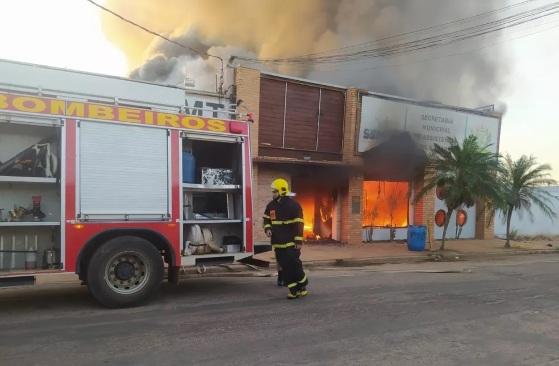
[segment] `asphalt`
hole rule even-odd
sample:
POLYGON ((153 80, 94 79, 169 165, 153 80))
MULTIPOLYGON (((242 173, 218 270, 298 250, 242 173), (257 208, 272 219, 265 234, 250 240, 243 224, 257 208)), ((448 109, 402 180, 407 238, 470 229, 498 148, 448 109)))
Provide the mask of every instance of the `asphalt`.
POLYGON ((0 290, 0 365, 259 365, 559 365, 559 285, 558 281, 559 255, 517 256, 494 262, 421 263, 348 268, 325 268, 310 270, 310 297, 291 301, 284 299, 285 289, 274 286, 275 279, 262 277, 222 278, 199 278, 183 281, 179 286, 165 285, 159 295, 147 305, 129 309, 107 310, 95 304, 84 287, 74 284, 49 284, 32 288, 11 288, 0 290))

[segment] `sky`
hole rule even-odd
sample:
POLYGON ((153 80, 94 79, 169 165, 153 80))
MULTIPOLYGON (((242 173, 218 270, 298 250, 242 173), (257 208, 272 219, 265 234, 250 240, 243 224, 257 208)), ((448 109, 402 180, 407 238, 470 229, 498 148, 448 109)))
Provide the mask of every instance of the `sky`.
MULTIPOLYGON (((102 29, 99 11, 84 0, 0 0, 2 7, 0 58, 120 76, 126 76, 129 72, 126 55, 116 46, 108 40, 102 29)), ((559 85, 559 50, 556 43, 559 38, 559 26, 546 31, 506 42, 505 49, 510 63, 506 90, 501 99, 508 106, 502 122, 500 151, 518 157, 523 154, 535 156, 540 163, 550 163, 553 168, 552 176, 559 181, 559 128, 556 96, 559 85)))
POLYGON ((107 40, 101 28, 101 23, 98 10, 83 0, 0 0, 1 10, 0 33, 2 37, 0 44, 0 58, 47 65, 52 66, 122 76, 126 76, 128 68, 126 56, 115 46, 107 40))

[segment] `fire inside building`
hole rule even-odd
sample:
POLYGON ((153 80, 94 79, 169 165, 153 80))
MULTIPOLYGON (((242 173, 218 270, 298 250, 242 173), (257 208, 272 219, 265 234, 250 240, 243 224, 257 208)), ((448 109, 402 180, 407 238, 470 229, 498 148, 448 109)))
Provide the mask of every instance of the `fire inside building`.
MULTIPOLYGON (((287 179, 304 211, 305 230, 304 234, 306 242, 355 244, 406 239, 409 225, 426 225, 430 236, 436 239, 441 237, 446 211, 440 192, 431 191, 420 201, 414 204, 415 194, 423 187, 425 175, 429 174, 426 157, 435 143, 445 146, 450 136, 460 141, 472 133, 494 151, 498 151, 501 116, 492 112, 447 106, 435 103, 426 103, 340 86, 330 85, 239 67, 235 69, 236 99, 241 100, 240 112, 252 112, 254 121, 251 127, 251 146, 253 157, 254 210, 261 213, 270 198, 270 184, 277 176, 287 179)), ((447 235, 451 238, 493 238, 493 227, 484 202, 478 202, 472 207, 463 207, 452 215, 447 235)), ((269 242, 261 229, 262 223, 255 214, 256 243, 269 242)))

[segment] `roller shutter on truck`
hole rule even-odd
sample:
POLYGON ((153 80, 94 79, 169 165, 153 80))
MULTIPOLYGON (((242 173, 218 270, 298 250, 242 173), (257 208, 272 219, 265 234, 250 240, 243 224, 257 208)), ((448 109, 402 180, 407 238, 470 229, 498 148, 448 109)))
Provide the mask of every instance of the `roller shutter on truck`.
POLYGON ((168 219, 170 210, 169 165, 169 139, 167 130, 101 122, 81 121, 79 125, 78 156, 78 204, 77 211, 82 219, 100 220, 104 219, 157 220, 168 219))

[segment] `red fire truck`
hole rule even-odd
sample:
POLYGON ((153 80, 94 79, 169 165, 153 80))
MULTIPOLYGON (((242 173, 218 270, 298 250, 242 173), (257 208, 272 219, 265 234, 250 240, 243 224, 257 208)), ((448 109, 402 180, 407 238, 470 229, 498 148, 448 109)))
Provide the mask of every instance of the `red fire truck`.
POLYGON ((167 273, 169 281, 176 281, 181 267, 230 263, 253 255, 251 184, 251 161, 248 124, 243 121, 231 119, 231 112, 218 96, 198 93, 172 86, 166 86, 121 78, 0 60, 0 283, 9 284, 47 272, 76 272, 98 302, 110 307, 128 306, 144 301, 155 292, 167 273))

